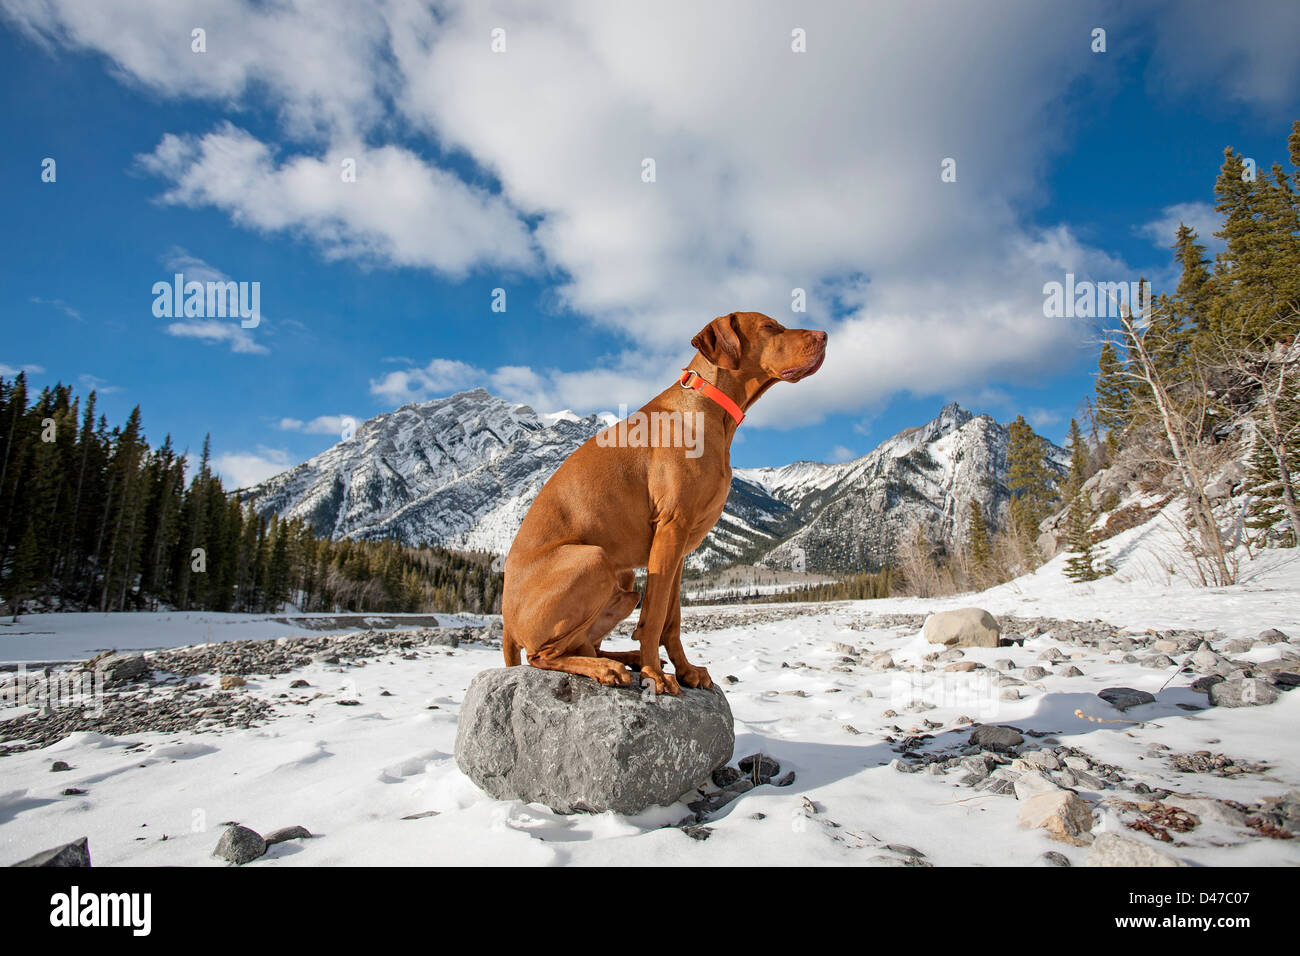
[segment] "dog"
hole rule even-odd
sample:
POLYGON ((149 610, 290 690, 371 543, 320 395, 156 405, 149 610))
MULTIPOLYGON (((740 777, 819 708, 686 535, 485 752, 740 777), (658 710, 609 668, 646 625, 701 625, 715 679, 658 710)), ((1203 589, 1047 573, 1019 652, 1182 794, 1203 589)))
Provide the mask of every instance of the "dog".
POLYGON ((746 411, 776 382, 797 382, 815 373, 824 362, 827 336, 823 331, 788 329, 762 313, 739 312, 714 319, 691 340, 697 352, 676 382, 641 408, 635 431, 626 420, 597 435, 575 450, 543 487, 529 509, 507 555, 502 603, 504 656, 507 666, 519 665, 521 646, 534 667, 590 677, 604 684, 630 685, 634 669, 657 694, 679 695, 681 686, 712 688, 708 669, 688 662, 680 637, 680 588, 684 559, 697 547, 719 519, 731 488, 730 444, 746 411), (691 453, 677 442, 644 441, 644 422, 663 425, 699 423, 691 453), (641 603, 641 612, 634 636, 640 650, 605 651, 601 640, 641 603), (648 569, 644 598, 634 587, 636 568, 648 569), (665 648, 676 674, 665 674, 659 647, 665 648))

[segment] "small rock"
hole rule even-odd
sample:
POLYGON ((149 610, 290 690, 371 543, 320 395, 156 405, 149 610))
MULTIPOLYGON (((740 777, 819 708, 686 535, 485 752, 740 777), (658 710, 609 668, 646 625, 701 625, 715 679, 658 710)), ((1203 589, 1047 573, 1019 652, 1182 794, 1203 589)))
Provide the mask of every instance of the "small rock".
POLYGON ((780 772, 780 764, 772 758, 759 754, 752 754, 739 760, 737 764, 743 774, 752 781, 756 776, 758 783, 767 783, 774 776, 780 772))
POLYGON ((886 845, 885 848, 891 851, 908 857, 921 858, 927 856, 922 852, 907 845, 891 843, 886 845))
POLYGON ((1177 794, 1172 794, 1161 801, 1167 805, 1188 812, 1204 820, 1234 827, 1245 827, 1247 818, 1245 814, 1220 801, 1206 797, 1196 797, 1177 794))
POLYGON ((55 760, 50 768, 52 772, 64 772, 69 771, 72 769, 67 762, 55 760))
POLYGON ((243 865, 265 854, 267 843, 261 835, 249 828, 237 824, 228 827, 223 833, 215 849, 213 854, 237 865, 243 865))
POLYGON ((1062 790, 1051 778, 1041 771, 1033 770, 1020 775, 1014 782, 1014 788, 1017 799, 1025 801, 1037 795, 1057 792, 1062 790))
POLYGON ((1190 684, 1191 689, 1208 695, 1212 686, 1225 680, 1218 673, 1197 678, 1190 684))
POLYGON ((1049 675, 1049 671, 1042 667, 1037 665, 1032 665, 1024 669, 1023 674, 1024 679, 1032 681, 1039 680, 1049 675))
POLYGON ((240 687, 246 686, 246 681, 244 677, 237 675, 223 675, 220 679, 220 688, 223 690, 229 690, 240 687))
POLYGON ((1049 851, 1044 853, 1041 859, 1044 861, 1044 865, 1059 867, 1069 867, 1072 865, 1069 859, 1062 854, 1056 851, 1049 851))
POLYGON ((296 679, 289 685, 291 689, 298 689, 312 686, 306 679, 296 679))
POLYGON ((1289 637, 1283 632, 1275 628, 1270 628, 1261 632, 1256 639, 1256 643, 1272 644, 1289 640, 1289 637))
POLYGON ((1038 768, 1045 770, 1052 771, 1060 769, 1061 764, 1055 755, 1048 751, 1039 750, 1041 751, 1033 751, 1023 754, 1023 759, 1038 768))
POLYGON ((1156 698, 1148 692, 1126 687, 1114 687, 1101 690, 1097 696, 1104 700, 1120 711, 1124 711, 1136 706, 1152 703, 1156 698))
POLYGON ((1023 736, 1013 728, 991 725, 981 725, 973 730, 969 739, 971 744, 991 750, 998 751, 1003 751, 1022 744, 1024 740, 1023 736))
POLYGON ((1089 805, 1076 794, 1062 789, 1037 793, 1029 797, 1020 808, 1019 819, 1021 827, 1046 830, 1050 838, 1076 846, 1083 846, 1090 842, 1087 836, 1095 822, 1089 805))
POLYGON ((295 825, 275 830, 265 836, 264 840, 267 846, 294 839, 310 839, 313 835, 304 827, 295 825))
POLYGON ((724 788, 738 780, 743 776, 740 771, 734 767, 723 765, 712 772, 711 778, 713 783, 720 788, 724 788))

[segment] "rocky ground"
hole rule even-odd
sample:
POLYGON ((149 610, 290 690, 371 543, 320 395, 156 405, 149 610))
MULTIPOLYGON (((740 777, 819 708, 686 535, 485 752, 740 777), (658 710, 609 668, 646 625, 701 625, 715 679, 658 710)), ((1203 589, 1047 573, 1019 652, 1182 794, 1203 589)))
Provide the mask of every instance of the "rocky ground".
POLYGON ((375 630, 343 635, 234 641, 132 655, 103 654, 75 668, 45 668, 37 673, 4 675, 0 689, 5 698, 29 702, 37 711, 0 722, 0 754, 46 747, 77 731, 90 731, 117 736, 149 732, 215 732, 232 728, 246 729, 274 718, 283 708, 307 704, 316 698, 305 681, 300 695, 281 693, 272 701, 241 692, 247 676, 287 674, 313 663, 363 667, 367 660, 389 655, 410 658, 413 647, 458 647, 462 641, 477 641, 500 647, 499 628, 422 628, 409 630, 375 630), (100 694, 83 694, 69 706, 58 706, 67 686, 94 689, 96 669, 104 673, 100 694))
MULTIPOLYGON (((1300 676, 1300 642, 1272 629, 1251 637, 1187 629, 1136 631, 1097 621, 1005 616, 998 647, 931 645, 919 634, 925 614, 874 614, 864 603, 684 608, 683 627, 692 655, 707 663, 736 713, 736 751, 703 788, 664 811, 625 819, 642 838, 667 827, 729 862, 779 849, 778 861, 854 859, 874 865, 920 866, 999 861, 996 847, 1006 840, 1011 862, 1168 865, 1249 860, 1300 862, 1292 841, 1300 831, 1300 754, 1278 727, 1300 676), (942 694, 961 683, 977 690, 968 705, 942 694), (1240 856, 1253 843, 1288 849, 1240 856), (1037 845, 1009 835, 1016 831, 1039 834, 1037 845)), ((231 642, 131 655, 106 655, 81 669, 104 677, 98 699, 66 700, 67 669, 2 675, 0 690, 23 711, 0 722, 0 768, 14 760, 27 789, 0 796, 0 833, 27 856, 58 841, 32 845, 19 812, 4 809, 48 803, 38 771, 68 773, 59 797, 102 801, 104 833, 113 833, 109 788, 95 748, 121 737, 122 759, 150 767, 178 747, 221 755, 244 777, 266 751, 269 766, 316 783, 277 778, 284 805, 324 784, 313 776, 351 733, 358 756, 330 771, 345 791, 372 758, 386 761, 372 802, 407 793, 387 811, 396 819, 476 831, 485 843, 454 844, 474 854, 498 838, 483 813, 506 812, 507 828, 554 848, 554 835, 589 826, 577 818, 542 814, 530 803, 489 801, 448 763, 460 699, 473 674, 499 665, 499 625, 478 628, 423 628, 231 642), (443 741, 434 752, 402 757, 403 740, 387 724, 427 727, 431 718, 443 741), (193 747, 216 736, 220 753, 193 747), (437 690, 432 698, 410 691, 421 683, 437 690)), ((201 856, 231 861, 297 861, 291 849, 322 829, 300 809, 264 837, 244 821, 270 796, 235 782, 221 836, 212 835, 201 856)), ((358 850, 336 814, 333 830, 309 845, 348 844, 313 858, 319 862, 356 862, 358 850)), ((127 848, 114 847, 110 863, 136 859, 127 848)), ((596 815, 589 840, 609 836, 596 815)))

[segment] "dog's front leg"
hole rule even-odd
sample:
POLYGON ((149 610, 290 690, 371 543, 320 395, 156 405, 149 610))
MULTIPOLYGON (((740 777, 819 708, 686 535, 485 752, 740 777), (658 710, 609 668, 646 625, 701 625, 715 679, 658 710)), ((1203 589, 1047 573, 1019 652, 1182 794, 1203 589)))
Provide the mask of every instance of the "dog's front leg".
POLYGON ((686 534, 684 527, 672 522, 657 524, 650 551, 647 584, 640 617, 634 637, 640 644, 642 680, 652 682, 656 693, 680 694, 680 687, 675 677, 664 673, 660 665, 659 648, 664 629, 678 597, 679 573, 685 549, 686 534))
POLYGON ((681 617, 680 591, 683 561, 678 564, 673 579, 673 591, 669 606, 668 615, 661 638, 664 647, 674 667, 679 683, 692 688, 700 687, 709 688, 713 686, 711 678, 706 668, 694 665, 687 660, 680 637, 681 617))

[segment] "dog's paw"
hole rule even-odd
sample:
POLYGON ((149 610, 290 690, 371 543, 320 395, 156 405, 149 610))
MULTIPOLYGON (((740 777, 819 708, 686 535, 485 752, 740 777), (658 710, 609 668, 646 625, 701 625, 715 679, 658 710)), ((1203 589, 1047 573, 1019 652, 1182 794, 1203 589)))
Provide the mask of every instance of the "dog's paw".
POLYGON ((611 666, 603 673, 597 676, 597 680, 603 684, 618 686, 625 686, 631 683, 633 677, 624 666, 615 662, 611 661, 611 666))
POLYGON ((713 683, 706 668, 689 664, 677 669, 676 675, 681 684, 693 688, 711 688, 713 683))
POLYGON ((674 696, 680 695, 680 685, 675 677, 665 673, 661 668, 641 667, 643 689, 648 685, 653 685, 656 694, 668 694, 674 696))

